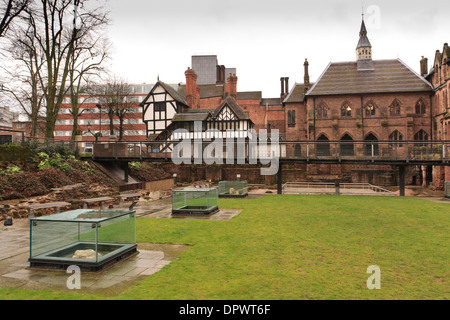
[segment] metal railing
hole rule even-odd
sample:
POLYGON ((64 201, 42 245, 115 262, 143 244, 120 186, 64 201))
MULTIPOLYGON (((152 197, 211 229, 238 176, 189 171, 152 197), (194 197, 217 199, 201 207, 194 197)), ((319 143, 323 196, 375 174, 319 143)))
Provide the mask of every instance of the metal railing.
MULTIPOLYGON (((231 152, 226 149, 224 141, 223 151, 218 151, 213 157, 225 159, 230 158, 238 159, 243 157, 245 161, 251 157, 259 159, 301 160, 306 162, 316 160, 339 162, 349 161, 388 162, 415 162, 450 163, 450 141, 331 141, 282 141, 277 144, 259 145, 246 143, 241 149, 244 153, 238 151, 236 147, 231 152)), ((167 141, 141 141, 137 142, 95 142, 93 156, 97 158, 128 158, 141 159, 154 158, 168 160, 172 159, 172 151, 179 142, 167 141)), ((198 144, 198 142, 193 142, 186 158, 196 159, 195 154, 203 158, 205 149, 212 142, 198 144)))
POLYGON ((394 196, 398 196, 398 194, 384 188, 367 183, 337 183, 305 182, 287 182, 282 187, 283 194, 336 194, 359 195, 373 195, 394 196))

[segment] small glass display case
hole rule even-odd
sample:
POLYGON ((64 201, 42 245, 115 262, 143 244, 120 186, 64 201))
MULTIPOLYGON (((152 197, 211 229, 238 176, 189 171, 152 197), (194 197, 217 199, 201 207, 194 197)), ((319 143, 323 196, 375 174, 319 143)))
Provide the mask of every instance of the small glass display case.
POLYGON ((248 186, 247 181, 222 181, 220 182, 219 183, 219 197, 224 198, 242 198, 247 196, 248 194, 248 186))
POLYGON ((449 182, 445 182, 445 197, 450 199, 450 180, 449 182))
POLYGON ((70 265, 75 265, 86 271, 100 271, 137 252, 136 235, 136 220, 135 211, 129 210, 97 210, 81 209, 48 216, 30 219, 30 267, 39 267, 55 269, 67 269, 70 265))
POLYGON ((172 214, 211 214, 219 211, 218 204, 218 190, 215 188, 187 188, 179 190, 174 190, 172 196, 173 205, 172 208, 172 214))

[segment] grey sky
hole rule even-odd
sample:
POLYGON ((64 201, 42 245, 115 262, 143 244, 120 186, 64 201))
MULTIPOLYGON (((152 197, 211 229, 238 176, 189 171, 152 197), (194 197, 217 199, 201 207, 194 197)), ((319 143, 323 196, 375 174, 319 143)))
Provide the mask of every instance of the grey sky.
MULTIPOLYGON (((277 97, 280 93, 280 77, 290 77, 290 86, 297 82, 303 82, 303 63, 305 58, 309 59, 311 81, 316 81, 329 62, 355 61, 355 50, 358 40, 361 21, 362 0, 320 0, 314 1, 280 0, 273 1, 263 0, 166 0, 162 1, 146 0, 109 0, 108 5, 111 12, 112 24, 109 28, 110 37, 115 47, 112 69, 115 73, 133 83, 154 83, 159 75, 161 80, 170 83, 185 82, 184 72, 191 63, 191 56, 195 54, 214 54, 218 56, 219 63, 237 69, 239 91, 263 91, 264 98, 277 97)), ((365 0, 364 4, 368 26, 368 35, 373 47, 373 59, 401 59, 418 73, 421 55, 429 57, 429 67, 433 63, 435 50, 442 50, 443 44, 450 41, 448 26, 450 19, 450 2, 446 0, 425 1, 421 0, 398 1, 378 0, 365 0), (372 6, 380 10, 379 20, 375 13, 366 11, 372 6)))

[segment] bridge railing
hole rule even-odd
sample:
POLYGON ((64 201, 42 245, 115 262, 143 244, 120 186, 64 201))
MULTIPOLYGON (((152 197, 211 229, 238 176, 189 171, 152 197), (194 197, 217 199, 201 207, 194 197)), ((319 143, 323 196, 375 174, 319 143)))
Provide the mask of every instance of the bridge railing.
MULTIPOLYGON (((231 158, 244 158, 248 160, 251 154, 253 159, 262 159, 301 160, 305 161, 314 160, 340 161, 351 160, 356 160, 377 162, 384 161, 419 162, 435 162, 450 163, 450 141, 325 141, 281 141, 275 144, 260 145, 247 143, 239 148, 235 142, 233 148, 227 149, 226 143, 221 147, 216 148, 211 157, 226 159, 231 158)), ((95 142, 93 156, 97 158, 122 158, 145 159, 149 158, 166 159, 172 159, 172 151, 179 142, 165 141, 141 141, 137 142, 95 142)), ((192 143, 188 158, 194 158, 195 154, 205 157, 205 149, 210 146, 212 142, 203 142, 200 149, 197 144, 192 143)))
POLYGON ((327 160, 336 160, 338 161, 347 160, 392 161, 400 161, 413 162, 415 161, 450 162, 450 141, 357 141, 314 141, 300 141, 298 142, 293 141, 289 142, 280 142, 281 159, 291 159, 314 160, 320 159, 327 160))

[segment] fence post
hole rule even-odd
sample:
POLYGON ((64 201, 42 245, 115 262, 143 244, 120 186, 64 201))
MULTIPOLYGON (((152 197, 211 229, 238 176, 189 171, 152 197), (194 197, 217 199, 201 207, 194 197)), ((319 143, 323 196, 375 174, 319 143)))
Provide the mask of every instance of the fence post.
POLYGON ((278 195, 282 195, 283 194, 282 183, 282 162, 280 162, 279 165, 279 167, 277 175, 277 191, 278 195))
POLYGON ((399 168, 399 183, 400 195, 401 197, 405 197, 405 167, 404 165, 400 165, 399 168))
POLYGON ((335 193, 336 195, 340 195, 340 183, 339 181, 335 181, 335 193))

